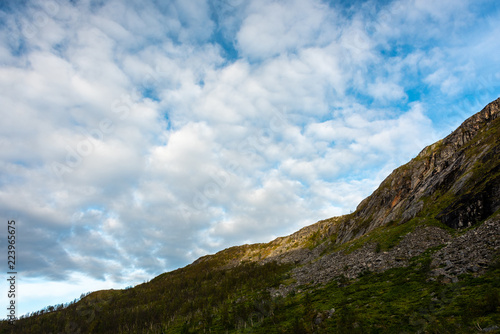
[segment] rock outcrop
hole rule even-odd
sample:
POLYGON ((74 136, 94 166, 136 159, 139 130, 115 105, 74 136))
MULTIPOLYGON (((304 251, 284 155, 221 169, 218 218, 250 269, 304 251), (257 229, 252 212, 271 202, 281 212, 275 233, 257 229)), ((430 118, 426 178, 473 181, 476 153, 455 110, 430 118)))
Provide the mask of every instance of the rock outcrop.
POLYGON ((500 97, 468 119, 458 128, 444 139, 423 149, 419 155, 407 164, 397 169, 383 181, 378 189, 370 196, 361 202, 352 218, 339 228, 338 243, 344 243, 384 225, 395 222, 402 224, 415 217, 424 210, 425 202, 434 195, 454 197, 435 217, 452 228, 468 227, 486 218, 500 208, 500 167, 498 159, 500 155, 500 134, 499 129, 500 97), (471 191, 474 187, 478 191, 471 191))

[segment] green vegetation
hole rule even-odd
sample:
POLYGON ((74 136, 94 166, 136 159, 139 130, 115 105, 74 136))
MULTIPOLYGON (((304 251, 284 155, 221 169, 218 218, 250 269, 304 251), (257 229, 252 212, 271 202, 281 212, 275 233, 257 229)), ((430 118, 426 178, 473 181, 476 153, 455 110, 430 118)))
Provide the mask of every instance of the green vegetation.
POLYGON ((339 285, 336 280, 323 287, 303 287, 301 292, 289 295, 285 298, 274 298, 269 305, 269 309, 273 311, 267 317, 263 317, 259 323, 247 324, 252 329, 252 333, 411 333, 417 332, 432 333, 472 333, 479 327, 486 328, 500 324, 500 303, 498 295, 500 290, 500 268, 492 269, 483 277, 475 278, 469 275, 462 276, 460 282, 453 284, 445 284, 427 281, 431 250, 413 260, 409 267, 392 269, 380 274, 367 274, 354 281, 339 285))
POLYGON ((0 333, 64 333, 68 332, 95 333, 160 333, 164 331, 175 333, 188 331, 197 332, 209 328, 220 330, 237 328, 238 318, 247 319, 256 307, 255 302, 264 303, 271 298, 265 288, 275 286, 288 277, 284 274, 291 268, 286 265, 279 265, 274 262, 265 264, 245 263, 235 267, 226 269, 214 268, 208 260, 157 277, 153 280, 130 289, 102 291, 90 294, 77 303, 60 310, 18 320, 13 327, 4 321, 0 325, 0 333))
POLYGON ((406 234, 413 232, 417 226, 435 226, 451 232, 455 231, 435 219, 417 217, 412 219, 404 224, 399 225, 395 222, 375 229, 369 233, 343 244, 338 245, 331 241, 322 253, 326 253, 336 251, 342 251, 347 254, 348 254, 360 248, 369 243, 374 243, 376 248, 377 252, 389 250, 398 244, 406 234))
POLYGON ((310 235, 306 242, 305 246, 311 250, 318 246, 319 244, 323 242, 321 231, 322 230, 318 230, 316 231, 310 235))
POLYGON ((341 277, 324 286, 303 286, 285 297, 271 296, 266 287, 289 283, 294 280, 287 273, 291 268, 273 263, 264 264, 248 263, 227 270, 215 270, 204 263, 190 266, 158 277, 133 289, 100 291, 86 296, 79 302, 64 309, 20 320, 13 326, 4 322, 0 324, 0 333, 136 333, 386 333, 471 333, 480 328, 494 328, 500 325, 500 261, 495 262, 483 276, 462 275, 458 283, 444 284, 436 280, 429 280, 430 255, 440 247, 436 247, 413 259, 408 267, 390 269, 382 273, 365 273, 355 280, 349 281, 341 277))

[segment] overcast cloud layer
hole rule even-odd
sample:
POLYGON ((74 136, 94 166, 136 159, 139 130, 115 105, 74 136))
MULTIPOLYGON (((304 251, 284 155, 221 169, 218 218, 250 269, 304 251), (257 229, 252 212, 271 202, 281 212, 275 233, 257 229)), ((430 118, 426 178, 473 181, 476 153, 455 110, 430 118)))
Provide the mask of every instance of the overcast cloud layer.
POLYGON ((72 299, 89 290, 132 285, 187 264, 201 256, 241 243, 265 242, 325 218, 351 212, 396 167, 410 160, 425 146, 446 135, 469 116, 500 95, 500 13, 498 1, 416 0, 386 1, 348 1, 284 0, 74 1, 48 0, 18 2, 13 0, 0 3, 0 218, 17 220, 20 304, 22 313, 72 299))

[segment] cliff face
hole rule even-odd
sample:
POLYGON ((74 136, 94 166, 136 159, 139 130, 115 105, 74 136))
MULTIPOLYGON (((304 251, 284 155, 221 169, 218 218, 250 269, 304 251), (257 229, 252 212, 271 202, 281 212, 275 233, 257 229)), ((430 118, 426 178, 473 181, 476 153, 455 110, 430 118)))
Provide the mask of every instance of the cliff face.
POLYGON ((340 228, 338 242, 343 243, 353 239, 384 225, 391 224, 402 224, 424 212, 453 228, 461 228, 470 226, 486 218, 500 208, 500 181, 498 156, 500 156, 500 126, 499 121, 500 97, 468 119, 452 133, 442 140, 423 149, 419 155, 407 164, 397 169, 383 181, 379 188, 370 196, 360 203, 353 217, 340 228), (429 212, 433 209, 440 212, 429 212))

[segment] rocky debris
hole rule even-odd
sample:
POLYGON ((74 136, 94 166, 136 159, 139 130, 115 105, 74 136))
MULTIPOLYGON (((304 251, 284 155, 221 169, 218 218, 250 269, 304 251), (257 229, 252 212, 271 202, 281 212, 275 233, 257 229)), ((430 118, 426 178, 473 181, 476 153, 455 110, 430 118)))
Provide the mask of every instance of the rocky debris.
POLYGON ((335 312, 335 308, 332 308, 332 309, 320 312, 317 313, 314 320, 315 325, 319 325, 326 319, 330 319, 333 315, 335 312))
POLYGON ((495 325, 482 329, 481 328, 479 329, 483 332, 492 332, 496 331, 500 329, 500 327, 496 325, 495 325))
POLYGON ((491 218, 475 229, 467 231, 466 233, 457 237, 450 242, 443 248, 433 254, 432 259, 431 268, 436 268, 430 271, 431 276, 439 278, 443 282, 450 282, 458 281, 458 276, 465 273, 482 274, 496 255, 500 254, 500 218, 497 214, 497 218, 491 218))
MULTIPOLYGON (((414 231, 404 236, 397 246, 385 252, 376 252, 376 244, 372 243, 367 243, 361 248, 349 253, 342 251, 330 253, 318 258, 314 256, 313 252, 310 252, 308 259, 316 259, 292 270, 292 276, 295 280, 295 283, 287 286, 283 285, 272 291, 272 295, 286 295, 301 285, 308 284, 324 284, 336 278, 343 277, 350 279, 356 278, 361 275, 368 272, 382 272, 388 269, 398 267, 407 266, 411 258, 419 255, 429 248, 450 242, 451 236, 441 228, 419 226, 414 231)), ((323 250, 319 246, 317 252, 323 250)))
MULTIPOLYGON (((349 253, 338 251, 319 257, 315 253, 325 248, 321 247, 314 251, 309 251, 306 258, 309 262, 292 270, 292 277, 296 281, 292 284, 270 290, 273 296, 284 295, 296 290, 298 286, 309 284, 313 285, 324 284, 334 279, 342 281, 341 278, 354 279, 366 273, 373 272, 382 272, 391 268, 401 267, 409 265, 410 259, 423 253, 429 248, 441 245, 446 245, 432 255, 431 269, 429 273, 429 280, 439 280, 444 283, 454 283, 459 281, 459 275, 469 273, 480 275, 487 269, 496 256, 500 255, 500 214, 495 217, 491 218, 476 228, 456 237, 452 237, 448 232, 440 228, 420 226, 404 236, 397 246, 385 252, 377 252, 375 243, 367 243, 361 248, 349 253)), ((286 262, 288 258, 282 257, 281 261, 286 262)), ((301 253, 296 253, 298 257, 301 253)))

